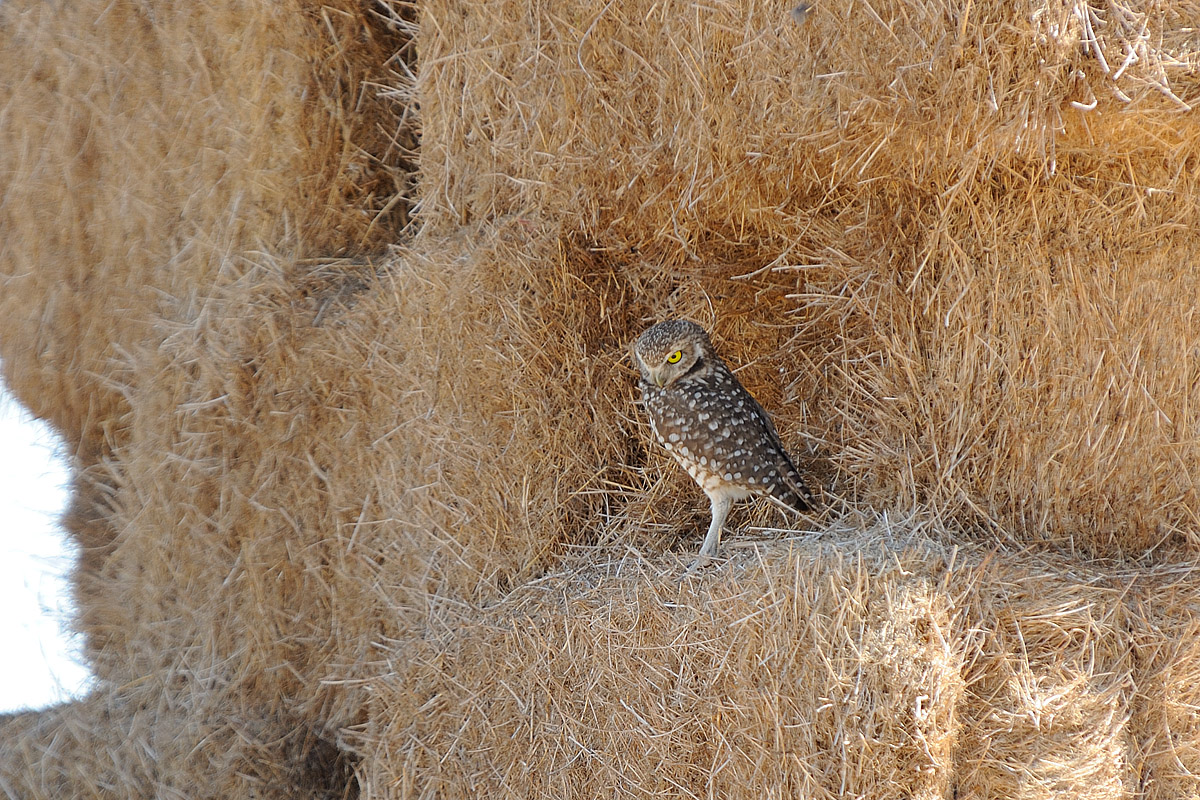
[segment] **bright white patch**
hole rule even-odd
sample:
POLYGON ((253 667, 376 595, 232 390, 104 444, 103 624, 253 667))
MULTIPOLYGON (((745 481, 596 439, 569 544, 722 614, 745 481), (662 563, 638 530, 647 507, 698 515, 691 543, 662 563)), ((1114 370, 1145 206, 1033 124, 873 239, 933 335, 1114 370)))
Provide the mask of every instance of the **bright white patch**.
POLYGON ((78 557, 77 545, 60 528, 57 518, 68 498, 69 473, 61 445, 45 425, 26 419, 4 390, 0 390, 0 507, 4 512, 4 534, 0 547, 0 596, 5 615, 0 622, 0 637, 6 645, 0 656, 0 713, 47 705, 85 695, 91 684, 88 670, 79 663, 78 644, 67 631, 63 621, 75 617, 67 576, 78 557))

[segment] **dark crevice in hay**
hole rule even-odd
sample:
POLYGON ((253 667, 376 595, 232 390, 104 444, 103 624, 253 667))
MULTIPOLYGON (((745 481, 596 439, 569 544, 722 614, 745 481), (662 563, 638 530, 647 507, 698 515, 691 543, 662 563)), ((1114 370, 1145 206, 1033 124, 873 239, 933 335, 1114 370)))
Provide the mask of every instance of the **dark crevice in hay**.
MULTIPOLYGON (((543 456, 560 465, 548 478, 552 484, 554 529, 558 533, 538 561, 539 570, 555 562, 564 548, 592 545, 603 533, 599 521, 619 515, 627 499, 642 487, 637 465, 645 458, 630 435, 631 418, 627 406, 633 396, 626 346, 637 333, 639 302, 636 291, 623 270, 588 243, 566 239, 548 264, 530 264, 510 282, 514 303, 511 321, 520 342, 514 388, 517 405, 543 413, 540 441, 534 445, 543 456)), ((538 573, 522 570, 502 583, 502 592, 538 573)), ((509 450, 508 457, 522 458, 518 452, 509 450)))
MULTIPOLYGON (((332 175, 333 190, 342 195, 329 205, 329 214, 344 214, 348 209, 357 212, 366 223, 357 233, 358 241, 323 244, 318 238, 309 247, 331 254, 355 254, 378 250, 380 245, 396 241, 410 229, 415 201, 415 180, 420 152, 420 133, 415 86, 417 67, 415 8, 408 2, 357 3, 345 1, 304 6, 316 40, 325 39, 327 47, 312 54, 328 126, 326 135, 342 145, 341 161, 323 165, 332 175)), ((332 216, 315 224, 315 229, 347 227, 332 216)))
POLYGON ((305 728, 305 723, 301 721, 297 724, 302 732, 294 736, 294 743, 287 748, 287 758, 292 765, 288 781, 299 796, 321 800, 356 800, 360 795, 360 787, 357 775, 359 757, 341 747, 332 739, 305 728))
MULTIPOLYGON (((416 89, 416 77, 419 71, 417 47, 417 37, 419 32, 417 4, 404 0, 382 0, 369 11, 369 18, 375 20, 390 34, 385 40, 387 47, 392 53, 380 67, 387 71, 385 88, 379 88, 381 96, 393 109, 394 121, 390 127, 376 132, 387 138, 388 146, 375 157, 381 165, 397 165, 392 172, 393 190, 389 197, 385 192, 379 198, 387 201, 377 209, 368 205, 376 214, 372 224, 383 223, 382 228, 397 235, 407 235, 417 202, 420 138, 419 100, 416 89)), ((368 83, 369 88, 377 89, 372 83, 368 83)))
POLYGON ((82 636, 85 659, 94 672, 102 668, 105 653, 122 650, 130 631, 117 620, 110 619, 104 600, 107 593, 105 565, 117 546, 118 533, 113 524, 113 504, 118 490, 114 483, 103 481, 104 470, 96 467, 86 470, 76 467, 70 504, 61 521, 63 528, 79 545, 79 558, 72 575, 73 600, 79 614, 72 625, 75 632, 82 636))
MULTIPOLYGON (((669 252, 658 246, 633 246, 608 238, 583 245, 618 268, 632 286, 638 301, 626 346, 647 326, 670 317, 691 317, 712 330, 718 349, 772 414, 790 450, 799 458, 815 486, 833 486, 833 469, 822 453, 830 449, 818 428, 822 403, 829 397, 822 371, 813 364, 830 350, 830 343, 819 339, 820 328, 806 310, 798 309, 792 298, 805 292, 810 280, 804 271, 786 269, 790 258, 744 229, 736 241, 732 230, 718 231, 694 242, 696 258, 668 264, 658 262, 669 252)), ((632 450, 627 456, 628 474, 632 479, 623 510, 599 529, 595 544, 622 544, 646 552, 694 547, 695 532, 705 529, 708 504, 690 478, 650 439, 643 411, 633 401, 637 394, 636 377, 625 353, 621 378, 631 399, 622 411, 625 433, 632 438, 632 450)), ((746 520, 794 525, 796 520, 783 521, 760 508, 751 517, 738 509, 730 523, 736 527, 746 520)))
POLYGON ((295 286, 299 297, 310 312, 312 325, 333 324, 338 317, 352 309, 362 294, 377 289, 384 257, 379 256, 341 259, 316 259, 297 261, 291 270, 292 276, 290 280, 295 286))
MULTIPOLYGON (((628 360, 628 346, 645 327, 668 316, 691 316, 716 327, 717 340, 731 342, 725 353, 774 411, 788 440, 797 439, 797 418, 803 423, 813 411, 797 379, 803 368, 803 347, 794 346, 794 322, 785 315, 793 307, 786 297, 804 283, 801 275, 762 271, 764 252, 718 236, 705 248, 706 259, 670 268, 653 263, 653 253, 619 243, 569 236, 562 246, 557 266, 544 276, 531 275, 517 286, 535 321, 521 339, 534 355, 519 371, 521 393, 530 392, 551 415, 551 434, 542 451, 576 459, 595 451, 583 485, 571 486, 563 475, 562 487, 574 494, 561 507, 561 546, 571 550, 617 545, 650 550, 687 549, 708 506, 694 485, 648 438, 643 412, 636 406, 636 374, 628 360), (559 433, 580 436, 584 450, 559 433), (556 388, 546 396, 546 387, 569 387, 563 396, 556 388), (749 281, 742 276, 763 272, 749 281)), ((791 448, 815 461, 818 457, 802 440, 791 448)), ((514 576, 517 585, 540 572, 524 571, 514 576)))

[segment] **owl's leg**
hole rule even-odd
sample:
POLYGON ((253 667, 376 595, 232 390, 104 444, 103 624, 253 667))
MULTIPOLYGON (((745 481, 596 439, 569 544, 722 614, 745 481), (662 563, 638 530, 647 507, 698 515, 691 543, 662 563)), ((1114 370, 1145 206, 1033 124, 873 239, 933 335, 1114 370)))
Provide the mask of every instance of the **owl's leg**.
POLYGON ((732 498, 726 496, 710 498, 712 517, 711 523, 697 558, 689 568, 687 574, 704 565, 716 554, 720 539, 720 532, 731 506, 732 498))
POLYGON ((719 545, 721 529, 728 515, 733 500, 728 497, 711 498, 711 506, 712 520, 699 554, 701 558, 707 558, 715 556, 719 545))

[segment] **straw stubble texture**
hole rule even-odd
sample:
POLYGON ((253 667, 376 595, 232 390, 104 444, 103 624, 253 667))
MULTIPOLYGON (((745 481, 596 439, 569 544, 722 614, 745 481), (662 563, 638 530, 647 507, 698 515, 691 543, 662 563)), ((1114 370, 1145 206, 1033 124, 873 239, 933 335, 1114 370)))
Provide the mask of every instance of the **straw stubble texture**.
POLYGON ((1162 547, 1194 547, 1196 440, 1192 269, 1200 248, 1197 130, 1187 109, 1198 95, 1194 4, 1091 7, 1084 4, 927 3, 822 3, 800 27, 776 4, 619 3, 424 5, 422 209, 429 226, 448 226, 536 208, 616 254, 633 251, 664 268, 640 286, 653 318, 691 314, 721 326, 745 316, 731 345, 773 362, 797 358, 784 418, 809 396, 807 430, 832 453, 847 491, 875 506, 903 495, 975 527, 1096 555, 1142 555, 1162 547), (770 352, 776 335, 746 339, 774 324, 788 328, 786 353, 770 352), (687 285, 703 269, 717 281, 687 285))
POLYGON ((391 656, 392 679, 376 682, 370 723, 362 734, 371 794, 389 797, 466 797, 480 792, 504 797, 1050 797, 1099 798, 1192 796, 1198 789, 1192 716, 1182 710, 1192 693, 1195 624, 1187 619, 1197 597, 1195 569, 1089 571, 1059 559, 1011 556, 931 541, 920 532, 929 520, 911 519, 846 521, 822 536, 736 546, 723 572, 678 582, 678 560, 609 559, 546 576, 479 615, 447 615, 391 656))
POLYGON ((0 11, 0 62, 5 64, 0 117, 0 211, 3 302, 6 381, 34 413, 52 422, 86 463, 101 457, 109 441, 119 440, 129 348, 149 340, 164 298, 201 293, 219 277, 222 262, 263 248, 287 256, 355 250, 396 231, 396 220, 376 215, 403 184, 407 154, 399 146, 412 131, 394 130, 396 102, 367 87, 366 81, 392 79, 385 61, 402 58, 403 36, 348 4, 222 2, 160 6, 123 0, 91 3, 4 3, 0 11))
POLYGON ((100 684, 88 700, 6 720, 0 786, 20 796, 457 796, 1176 797, 1197 794, 1196 658, 1197 286, 1197 52, 1195 4, 821 2, 798 27, 784 4, 434 3, 157 5, 152 3, 0 4, 6 81, 0 113, 0 352, 13 392, 63 433, 77 458, 68 528, 86 550, 76 577, 80 628, 100 684), (827 505, 822 515, 784 520, 760 502, 736 510, 724 543, 731 562, 680 585, 677 577, 707 522, 702 495, 646 434, 625 347, 646 325, 670 315, 697 318, 774 421, 827 505), (747 528, 767 523, 809 532, 746 546, 747 528))

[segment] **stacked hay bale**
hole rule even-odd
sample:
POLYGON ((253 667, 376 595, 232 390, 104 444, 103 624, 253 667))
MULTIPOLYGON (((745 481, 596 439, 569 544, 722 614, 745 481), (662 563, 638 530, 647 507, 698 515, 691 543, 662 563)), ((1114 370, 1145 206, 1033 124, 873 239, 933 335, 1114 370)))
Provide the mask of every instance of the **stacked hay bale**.
MULTIPOLYGON (((897 4, 824 3, 797 29, 779 5, 576 4, 541 10, 501 3, 462 9, 426 3, 422 19, 422 204, 428 240, 481 220, 562 225, 568 241, 620 268, 641 322, 682 314, 712 323, 719 343, 779 419, 785 438, 829 467, 831 495, 857 508, 923 510, 901 525, 866 522, 814 545, 766 546, 698 586, 681 586, 653 525, 699 528, 674 498, 697 494, 665 456, 649 449, 605 480, 617 511, 599 518, 626 547, 567 558, 562 568, 484 611, 433 602, 424 634, 392 650, 393 679, 379 679, 363 743, 369 792, 389 796, 670 794, 720 796, 1177 796, 1196 792, 1194 727, 1177 697, 1190 694, 1196 591, 1189 569, 1119 567, 1121 559, 1190 563, 1196 506, 1195 389, 1196 131, 1185 107, 1196 100, 1196 46, 1185 9, 975 4, 956 9, 897 4), (1014 554, 954 553, 950 539, 1006 543, 1014 554), (1118 558, 1107 567, 1025 552, 1031 543, 1073 556, 1118 558)), ((527 344, 554 366, 528 380, 512 408, 524 409, 581 360, 549 336, 527 344)), ((528 476, 531 462, 509 447, 498 457, 528 476)))
MULTIPOLYGON (((58 428, 75 463, 74 496, 66 524, 83 549, 74 585, 86 653, 99 679, 94 697, 80 704, 9 721, 0 784, 22 796, 62 796, 68 792, 130 796, 174 789, 244 795, 247 786, 323 786, 325 764, 344 759, 331 742, 342 719, 325 726, 319 713, 298 717, 277 699, 286 690, 270 679, 253 695, 240 677, 257 663, 254 642, 271 638, 278 625, 251 634, 248 617, 227 616, 218 589, 237 569, 239 553, 187 526, 187 513, 156 502, 163 483, 142 485, 138 446, 161 447, 152 460, 176 463, 175 423, 188 375, 163 371, 170 335, 196 323, 225 286, 239 287, 259 254, 290 264, 303 257, 377 250, 407 224, 415 128, 403 118, 410 101, 396 75, 413 56, 405 17, 364 10, 356 3, 213 3, 167 6, 135 2, 56 4, 7 2, 0 5, 0 58, 5 76, 0 100, 0 345, 7 384, 29 409, 58 428), (204 640, 212 626, 228 632, 225 640, 204 640), (164 413, 147 430, 138 426, 152 411, 164 413)), ((344 764, 334 769, 343 790, 351 775, 344 764)), ((284 659, 270 669, 292 674, 284 659)))
POLYGON ((848 492, 875 505, 903 496, 955 518, 1098 555, 1138 555, 1163 544, 1186 544, 1196 505, 1190 411, 1194 380, 1187 357, 1197 341, 1189 317, 1198 284, 1186 265, 1195 262, 1197 128, 1185 108, 1197 95, 1194 5, 1150 4, 1106 12, 1071 4, 974 3, 960 9, 900 1, 883 4, 823 3, 801 27, 777 4, 573 4, 542 13, 523 13, 519 3, 494 3, 465 14, 433 2, 424 6, 422 189, 426 216, 443 225, 537 209, 619 257, 633 249, 659 269, 638 286, 654 318, 674 313, 710 319, 738 364, 764 359, 782 372, 784 427, 799 423, 839 461, 848 492))
POLYGON ((382 124, 396 121, 388 101, 364 85, 387 77, 385 64, 403 40, 379 21, 334 5, 225 3, 190 9, 160 9, 147 4, 123 2, 57 8, 40 3, 4 4, 2 57, 6 65, 2 212, 6 338, 14 342, 5 355, 6 380, 32 410, 64 432, 71 450, 93 459, 109 439, 118 441, 127 348, 151 336, 145 329, 162 314, 162 297, 184 297, 220 279, 222 261, 253 247, 291 256, 361 248, 393 236, 399 219, 377 218, 404 179, 405 152, 389 152, 382 124))
MULTIPOLYGON (((2 352, 13 391, 67 434, 81 461, 71 529, 91 549, 76 582, 99 689, 86 701, 7 721, 0 780, 26 796, 146 794, 423 796, 656 794, 738 796, 1178 796, 1197 792, 1200 735, 1190 713, 1197 683, 1195 535, 1197 280, 1197 127, 1184 107, 1200 94, 1190 6, 1121 6, 827 2, 798 27, 783 5, 515 2, 337 7, 235 5, 193 10, 82 3, 68 20, 5 2, 6 65, 50 59, 12 90, 3 127, 7 151, 2 352), (623 349, 646 323, 672 314, 700 318, 825 489, 830 512, 799 524, 805 535, 729 547, 726 567, 680 585, 678 569, 706 522, 697 490, 646 438, 623 349), (407 31, 419 24, 420 158, 411 188, 404 177, 414 137, 407 31), (76 114, 82 132, 73 146, 45 134, 76 114), (411 201, 421 225, 386 255, 377 245, 397 240, 411 201), (159 155, 121 173, 129 143, 159 155)), ((738 527, 776 519, 757 504, 733 517, 738 527)))

